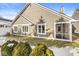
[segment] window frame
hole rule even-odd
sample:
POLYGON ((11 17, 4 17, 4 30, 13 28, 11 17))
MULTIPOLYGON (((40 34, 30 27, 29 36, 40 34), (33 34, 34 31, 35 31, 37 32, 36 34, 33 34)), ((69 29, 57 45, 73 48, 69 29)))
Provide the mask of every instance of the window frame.
POLYGON ((22 25, 21 30, 22 33, 27 33, 28 35, 29 31, 29 24, 22 24, 21 27, 22 25), (26 32, 23 31, 23 26, 27 26, 28 28, 28 33, 26 29, 26 32))
POLYGON ((18 25, 13 25, 13 31, 14 33, 18 33, 18 25), (17 27, 17 31, 15 31, 14 27, 17 27))
POLYGON ((39 23, 41 24, 37 24, 37 34, 46 35, 46 23, 39 23), (43 27, 41 26, 44 25, 45 27, 45 32, 43 34, 41 29, 41 33, 39 33, 39 26, 43 27))
MULTIPOLYGON (((54 23, 54 37, 56 40, 68 41, 72 41, 72 26, 71 22, 57 22, 59 23, 54 23), (57 33, 56 31, 57 27, 55 26, 58 24, 68 24, 69 26, 68 30, 69 28, 69 32, 68 33, 64 32, 66 33, 57 33), (55 36, 59 34, 61 34, 62 37, 60 38, 58 38, 55 36), (63 35, 69 36, 68 39, 64 38, 63 35), (63 39, 64 40, 62 40, 62 39, 63 39)), ((63 25, 62 28, 64 28, 63 25)), ((62 30, 62 32, 63 32, 63 31, 62 30)))

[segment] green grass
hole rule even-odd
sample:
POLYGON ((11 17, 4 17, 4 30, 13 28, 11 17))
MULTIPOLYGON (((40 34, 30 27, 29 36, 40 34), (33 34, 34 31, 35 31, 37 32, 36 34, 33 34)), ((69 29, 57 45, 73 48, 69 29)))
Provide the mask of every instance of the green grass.
POLYGON ((7 39, 12 40, 14 40, 20 42, 21 41, 22 42, 26 41, 24 42, 29 42, 30 45, 35 45, 39 43, 43 43, 49 47, 53 46, 58 47, 63 47, 70 46, 75 47, 79 47, 79 44, 75 42, 71 42, 61 41, 50 39, 52 40, 38 38, 29 37, 17 36, 7 36, 7 39))

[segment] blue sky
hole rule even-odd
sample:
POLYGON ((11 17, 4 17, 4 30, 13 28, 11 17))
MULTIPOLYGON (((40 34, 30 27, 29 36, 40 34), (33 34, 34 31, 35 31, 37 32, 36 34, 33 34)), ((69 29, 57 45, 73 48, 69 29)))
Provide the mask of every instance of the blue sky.
POLYGON ((22 8, 23 8, 25 4, 23 3, 0 3, 0 17, 5 17, 3 18, 11 19, 11 20, 15 18, 19 13, 22 8))
MULTIPOLYGON (((19 13, 22 8, 23 8, 25 4, 23 3, 0 3, 0 16, 8 19, 12 19, 11 20, 15 18, 19 13)), ((70 16, 71 16, 76 8, 79 8, 79 3, 39 3, 42 5, 48 8, 53 9, 57 11, 60 11, 61 6, 63 6, 65 11, 64 10, 65 14, 66 14, 70 16)))
POLYGON ((41 4, 51 9, 53 9, 57 11, 60 11, 60 9, 63 5, 64 9, 64 13, 70 16, 74 13, 75 9, 79 8, 79 3, 50 3, 46 4, 41 4))

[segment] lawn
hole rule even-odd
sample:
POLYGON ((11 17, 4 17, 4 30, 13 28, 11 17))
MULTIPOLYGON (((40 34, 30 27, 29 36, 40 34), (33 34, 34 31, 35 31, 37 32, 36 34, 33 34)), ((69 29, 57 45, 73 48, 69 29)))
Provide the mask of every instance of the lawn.
POLYGON ((63 47, 70 46, 75 47, 79 47, 79 43, 73 42, 60 41, 51 39, 51 40, 39 38, 28 37, 24 36, 26 37, 20 36, 15 36, 11 35, 13 36, 7 36, 7 39, 12 40, 14 40, 20 42, 27 42, 32 46, 36 45, 38 43, 43 43, 49 47, 53 46, 58 47, 63 47))

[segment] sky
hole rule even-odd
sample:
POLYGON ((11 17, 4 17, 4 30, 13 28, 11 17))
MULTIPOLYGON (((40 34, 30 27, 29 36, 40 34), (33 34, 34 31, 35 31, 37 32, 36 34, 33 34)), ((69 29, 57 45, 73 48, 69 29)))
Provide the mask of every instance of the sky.
POLYGON ((50 3, 46 4, 41 4, 51 9, 53 9, 59 12, 61 7, 63 6, 64 8, 64 13, 68 15, 68 16, 72 16, 73 12, 74 14, 75 9, 79 8, 79 3, 50 3))
POLYGON ((0 3, 0 17, 1 17, 12 20, 16 17, 25 5, 24 3, 0 3))
MULTIPOLYGON (((7 19, 14 20, 14 19, 19 13, 25 5, 25 3, 0 3, 0 17, 2 17, 7 19)), ((79 3, 39 3, 42 5, 48 8, 53 9, 57 11, 60 11, 60 9, 63 5, 64 9, 64 13, 70 16, 73 14, 75 9, 78 8, 79 8, 79 3)))

